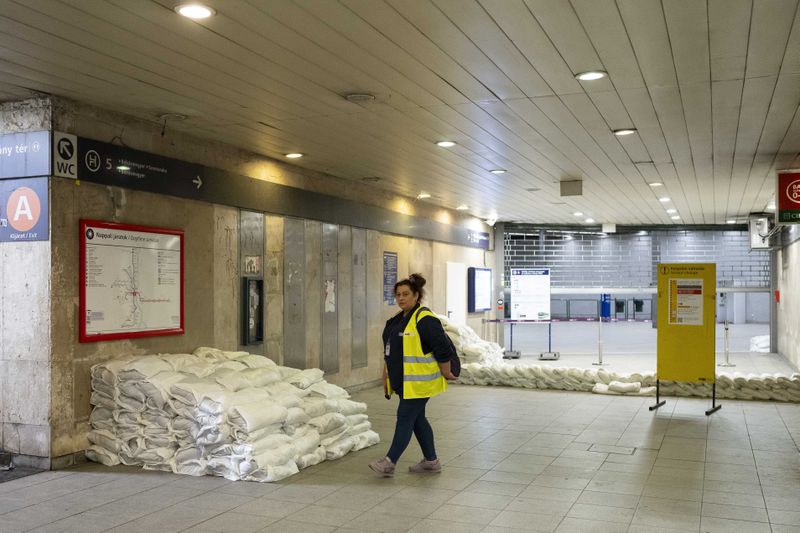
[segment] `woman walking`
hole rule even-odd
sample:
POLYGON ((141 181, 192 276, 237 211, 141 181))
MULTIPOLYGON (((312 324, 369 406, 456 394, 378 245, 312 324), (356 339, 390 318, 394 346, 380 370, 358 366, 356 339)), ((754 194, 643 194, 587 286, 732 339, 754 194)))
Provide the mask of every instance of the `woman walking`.
POLYGON ((394 289, 400 312, 387 321, 383 334, 383 341, 385 349, 384 386, 387 399, 395 391, 399 397, 396 426, 392 443, 386 457, 368 464, 371 469, 384 477, 394 476, 395 466, 414 434, 422 450, 423 458, 420 462, 409 467, 411 473, 440 472, 442 467, 436 455, 433 431, 425 415, 425 407, 430 398, 445 391, 447 387, 446 379, 456 379, 450 369, 450 357, 455 356, 453 346, 443 329, 441 322, 430 310, 420 305, 424 292, 425 279, 419 274, 414 274, 396 283, 394 289))

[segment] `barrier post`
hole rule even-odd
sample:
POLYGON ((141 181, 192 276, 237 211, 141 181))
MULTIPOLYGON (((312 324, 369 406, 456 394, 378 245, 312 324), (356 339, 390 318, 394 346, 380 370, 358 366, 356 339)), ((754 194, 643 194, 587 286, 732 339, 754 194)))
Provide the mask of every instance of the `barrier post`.
POLYGON ((603 359, 603 345, 602 328, 603 318, 601 315, 598 319, 598 361, 591 364, 598 366, 604 366, 603 359))
POLYGON ((733 367, 737 366, 729 361, 729 324, 727 318, 724 322, 724 348, 725 362, 717 365, 723 367, 733 367))

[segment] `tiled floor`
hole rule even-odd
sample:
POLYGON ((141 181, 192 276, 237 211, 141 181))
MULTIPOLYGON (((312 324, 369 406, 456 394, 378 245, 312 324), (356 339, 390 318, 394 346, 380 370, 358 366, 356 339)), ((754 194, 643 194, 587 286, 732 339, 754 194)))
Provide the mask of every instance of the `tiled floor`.
POLYGON ((411 475, 404 470, 421 455, 415 442, 401 461, 394 479, 376 478, 365 463, 384 454, 393 432, 395 401, 386 401, 375 388, 355 395, 369 404, 371 420, 385 441, 377 446, 307 470, 283 482, 272 484, 232 482, 212 477, 195 478, 126 468, 108 468, 96 465, 39 474, 0 485, 0 531, 229 532, 487 532, 546 531, 569 532, 800 532, 800 404, 724 401, 722 410, 706 418, 707 400, 667 398, 667 404, 655 413, 646 409, 653 399, 502 388, 454 386, 444 395, 432 400, 429 409, 445 471, 437 475, 411 475))

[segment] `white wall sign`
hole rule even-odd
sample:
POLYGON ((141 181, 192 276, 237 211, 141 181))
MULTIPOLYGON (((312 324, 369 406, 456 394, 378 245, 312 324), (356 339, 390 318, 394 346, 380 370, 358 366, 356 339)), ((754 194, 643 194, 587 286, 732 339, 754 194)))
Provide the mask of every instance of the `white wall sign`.
POLYGON ((510 294, 511 318, 515 320, 550 320, 551 316, 550 301, 550 269, 511 269, 511 289, 510 294))
POLYGON ((183 232, 95 221, 81 221, 81 325, 80 338, 82 342, 183 333, 183 259, 182 252, 183 232))

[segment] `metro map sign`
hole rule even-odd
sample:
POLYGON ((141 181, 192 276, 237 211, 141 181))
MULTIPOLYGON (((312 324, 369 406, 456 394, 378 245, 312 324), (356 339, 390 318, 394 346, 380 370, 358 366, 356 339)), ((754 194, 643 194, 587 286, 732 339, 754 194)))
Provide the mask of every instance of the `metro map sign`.
POLYGON ((776 221, 780 224, 800 224, 800 169, 793 170, 783 170, 778 172, 777 180, 776 203, 777 212, 776 215, 776 221))

